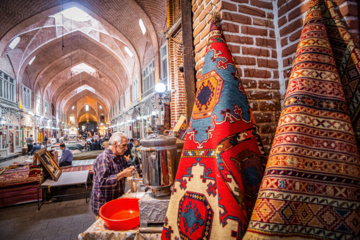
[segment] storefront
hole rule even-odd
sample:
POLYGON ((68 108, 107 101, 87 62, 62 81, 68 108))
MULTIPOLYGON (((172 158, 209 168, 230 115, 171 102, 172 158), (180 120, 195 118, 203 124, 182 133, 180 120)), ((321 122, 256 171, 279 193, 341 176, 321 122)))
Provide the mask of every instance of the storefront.
POLYGON ((0 133, 1 135, 0 140, 1 138, 0 147, 0 155, 1 157, 5 157, 9 155, 14 153, 21 152, 22 150, 22 133, 20 127, 20 113, 14 110, 3 109, 4 114, 1 117, 1 128, 0 133))
POLYGON ((131 124, 132 132, 132 138, 136 139, 140 139, 141 137, 141 119, 140 112, 135 110, 134 111, 132 115, 132 122, 131 120, 132 126, 131 124))
POLYGON ((34 120, 34 116, 29 114, 23 113, 23 114, 21 118, 21 122, 22 138, 23 146, 27 145, 26 140, 26 139, 32 135, 35 142, 35 136, 34 120))

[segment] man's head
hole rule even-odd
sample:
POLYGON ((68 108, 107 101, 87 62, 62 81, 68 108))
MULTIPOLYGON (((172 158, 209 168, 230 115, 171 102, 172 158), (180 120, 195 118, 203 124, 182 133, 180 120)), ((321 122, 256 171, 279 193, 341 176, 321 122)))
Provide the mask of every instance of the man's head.
POLYGON ((127 149, 128 138, 125 134, 120 132, 115 132, 111 137, 109 141, 109 147, 115 156, 119 156, 124 154, 124 153, 127 149))
POLYGON ((33 137, 33 135, 30 135, 30 137, 33 137))
POLYGON ((63 143, 60 144, 60 149, 63 150, 65 149, 65 144, 63 143))
POLYGON ((130 139, 130 142, 133 143, 135 141, 132 139, 130 139))

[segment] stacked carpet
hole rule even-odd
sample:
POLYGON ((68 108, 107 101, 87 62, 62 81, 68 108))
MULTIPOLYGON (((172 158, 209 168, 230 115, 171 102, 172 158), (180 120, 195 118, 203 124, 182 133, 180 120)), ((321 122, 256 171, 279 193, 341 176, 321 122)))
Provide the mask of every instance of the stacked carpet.
POLYGON ((263 167, 266 162, 263 156, 263 150, 260 146, 245 92, 236 71, 233 59, 219 28, 213 22, 210 30, 206 56, 201 78, 198 84, 198 89, 191 119, 176 177, 166 217, 162 235, 162 239, 240 239, 244 236, 257 194, 263 174, 263 167))
POLYGON ((322 13, 330 43, 343 87, 346 101, 348 105, 351 118, 358 144, 360 147, 360 49, 356 46, 343 21, 334 4, 331 0, 325 0, 322 9, 322 13))
MULTIPOLYGON (((29 175, 30 168, 27 165, 25 168, 5 170, 0 176, 0 207, 8 206, 13 205, 30 202, 37 201, 37 189, 39 185, 40 187, 41 181, 41 176, 37 174, 29 175)), ((41 194, 41 188, 40 191, 41 194)))
POLYGON ((98 150, 96 151, 89 151, 73 154, 73 160, 83 160, 96 159, 99 154, 100 154, 105 150, 98 150))
POLYGON ((323 13, 327 11, 322 1, 312 0, 310 9, 307 15, 296 54, 280 119, 259 193, 247 232, 244 239, 254 240, 267 239, 272 240, 279 239, 283 240, 298 239, 360 239, 360 157, 339 74, 324 22, 323 13))

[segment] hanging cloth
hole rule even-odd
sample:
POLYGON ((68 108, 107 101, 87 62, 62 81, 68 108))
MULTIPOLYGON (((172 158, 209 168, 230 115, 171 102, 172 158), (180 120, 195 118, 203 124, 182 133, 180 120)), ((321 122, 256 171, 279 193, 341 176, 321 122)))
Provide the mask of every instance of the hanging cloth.
POLYGON ((175 181, 166 218, 161 239, 242 239, 245 233, 257 195, 266 162, 263 149, 258 139, 245 92, 235 68, 233 59, 219 28, 212 21, 209 36, 206 55, 201 78, 198 82, 197 92, 191 119, 175 181))
POLYGON ((346 101, 347 102, 355 134, 359 148, 360 148, 360 50, 355 44, 352 38, 342 20, 340 15, 331 0, 325 0, 325 4, 323 6, 323 17, 330 43, 333 52, 337 67, 343 87, 346 101))
POLYGON ((282 112, 280 118, 262 183, 248 229, 244 238, 248 240, 266 240, 315 239, 359 239, 360 230, 360 158, 339 75, 326 30, 322 13, 325 9, 322 1, 312 0, 305 21, 296 53, 282 112))

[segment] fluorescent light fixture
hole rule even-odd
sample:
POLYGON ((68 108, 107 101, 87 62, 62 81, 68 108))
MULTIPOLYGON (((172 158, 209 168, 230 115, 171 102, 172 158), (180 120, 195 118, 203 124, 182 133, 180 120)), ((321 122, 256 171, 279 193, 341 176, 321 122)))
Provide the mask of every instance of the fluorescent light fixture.
POLYGON ((130 48, 126 47, 124 48, 128 55, 131 57, 133 56, 133 53, 128 49, 130 48))
POLYGON ((139 23, 141 30, 143 34, 144 36, 146 32, 145 24, 144 26, 144 24, 142 20, 143 19, 139 19, 139 23))
POLYGON ((85 111, 89 111, 89 105, 85 105, 85 111))
POLYGON ((61 12, 66 18, 71 19, 75 21, 81 22, 90 20, 91 16, 87 14, 87 13, 80 9, 76 7, 71 7, 73 8, 69 8, 61 12))
POLYGON ((72 110, 74 110, 75 106, 72 106, 72 110))
POLYGON ((29 64, 30 66, 32 64, 36 57, 35 55, 30 61, 29 64))
POLYGON ((9 48, 13 49, 17 46, 20 41, 20 37, 16 37, 9 45, 9 48))

